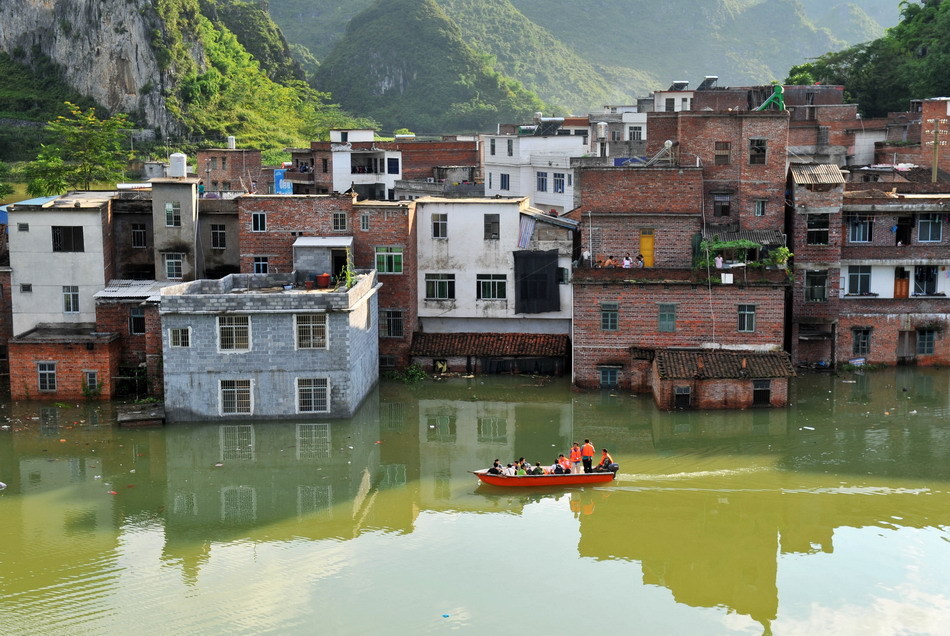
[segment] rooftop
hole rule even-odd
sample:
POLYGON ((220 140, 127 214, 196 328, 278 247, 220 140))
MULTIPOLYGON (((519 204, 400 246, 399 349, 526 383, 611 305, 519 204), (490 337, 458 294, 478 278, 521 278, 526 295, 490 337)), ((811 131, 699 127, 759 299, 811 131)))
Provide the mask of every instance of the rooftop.
POLYGON ((796 376, 789 354, 783 351, 771 352, 757 352, 710 350, 692 350, 658 349, 655 354, 655 361, 660 379, 680 379, 775 378, 796 376))
POLYGON ((40 323, 34 328, 11 339, 11 343, 106 343, 118 339, 119 333, 111 333, 95 332, 95 323, 40 323))
POLYGON ((569 353, 569 339, 568 335, 549 334, 504 333, 414 333, 410 355, 419 356, 564 356, 569 353))

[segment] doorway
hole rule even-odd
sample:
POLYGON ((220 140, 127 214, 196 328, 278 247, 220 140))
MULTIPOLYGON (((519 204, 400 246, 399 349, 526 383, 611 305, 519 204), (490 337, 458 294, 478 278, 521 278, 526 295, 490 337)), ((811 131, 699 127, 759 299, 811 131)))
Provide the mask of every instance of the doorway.
POLYGON ((654 267, 654 228, 641 228, 640 230, 639 253, 644 257, 644 267, 654 267))

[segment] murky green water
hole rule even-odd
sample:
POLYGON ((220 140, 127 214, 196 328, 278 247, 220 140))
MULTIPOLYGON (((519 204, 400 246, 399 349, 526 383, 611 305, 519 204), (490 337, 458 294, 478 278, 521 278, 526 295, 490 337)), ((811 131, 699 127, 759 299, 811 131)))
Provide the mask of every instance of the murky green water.
POLYGON ((7 404, 0 412, 12 429, 0 432, 0 530, 0 633, 196 633, 407 634, 448 632, 703 634, 939 634, 950 630, 950 372, 943 370, 887 370, 861 376, 814 375, 797 379, 790 410, 672 414, 656 411, 647 397, 572 392, 565 382, 512 378, 463 379, 412 387, 384 383, 351 422, 182 425, 147 431, 117 430, 108 406, 7 404), (469 470, 521 455, 547 462, 574 440, 586 437, 609 448, 622 467, 616 483, 592 488, 511 492, 479 487, 469 470))

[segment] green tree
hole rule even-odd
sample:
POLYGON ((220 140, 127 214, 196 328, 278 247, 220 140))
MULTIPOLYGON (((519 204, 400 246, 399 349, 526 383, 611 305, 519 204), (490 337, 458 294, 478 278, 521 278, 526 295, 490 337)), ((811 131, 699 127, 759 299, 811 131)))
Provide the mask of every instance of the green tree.
POLYGON ((10 171, 8 166, 4 163, 0 161, 0 198, 3 198, 13 194, 13 187, 8 183, 6 183, 10 176, 10 171))
POLYGON ((63 193, 67 189, 89 189, 95 182, 114 182, 123 179, 130 153, 122 148, 124 133, 129 127, 127 114, 118 114, 106 119, 97 118, 94 107, 84 111, 78 106, 70 102, 65 102, 69 115, 61 115, 47 124, 46 130, 58 141, 54 144, 43 145, 36 159, 28 164, 24 171, 28 181, 27 192, 33 196, 43 196, 63 193))

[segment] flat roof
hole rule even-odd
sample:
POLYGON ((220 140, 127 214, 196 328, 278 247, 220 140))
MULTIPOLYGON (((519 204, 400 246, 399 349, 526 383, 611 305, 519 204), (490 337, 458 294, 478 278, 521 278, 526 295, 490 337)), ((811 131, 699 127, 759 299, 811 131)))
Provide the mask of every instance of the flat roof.
POLYGON ((326 248, 335 247, 351 247, 353 243, 353 236, 341 236, 339 237, 298 237, 293 244, 293 248, 302 247, 322 247, 326 248))
POLYGON ((493 197, 481 197, 459 198, 443 197, 427 196, 415 199, 415 203, 471 203, 494 204, 510 204, 513 202, 520 202, 525 200, 529 197, 503 197, 499 198, 493 197))

